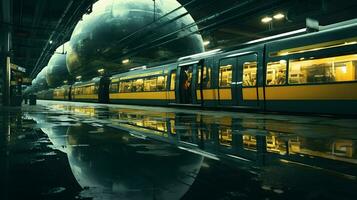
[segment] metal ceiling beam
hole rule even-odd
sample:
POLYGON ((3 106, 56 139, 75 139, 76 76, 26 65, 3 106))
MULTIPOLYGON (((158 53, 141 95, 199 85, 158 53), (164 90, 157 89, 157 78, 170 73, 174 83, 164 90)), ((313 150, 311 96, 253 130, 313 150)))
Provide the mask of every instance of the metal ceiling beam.
MULTIPOLYGON (((44 12, 45 7, 46 3, 46 1, 44 0, 38 0, 36 3, 36 5, 35 10, 33 15, 34 17, 32 21, 32 23, 31 27, 35 27, 39 26, 40 20, 41 19, 44 12)), ((33 29, 29 32, 31 32, 30 36, 35 36, 38 30, 34 29, 33 29)), ((28 51, 26 59, 28 60, 31 56, 31 53, 29 52, 28 51)), ((30 45, 33 42, 31 37, 31 39, 27 41, 29 42, 26 44, 30 45)))
POLYGON ((53 52, 58 45, 60 45, 68 40, 70 35, 74 28, 74 27, 82 16, 94 2, 98 1, 96 0, 74 1, 72 0, 67 6, 57 24, 49 39, 54 42, 50 45, 48 42, 44 47, 42 52, 36 63, 35 67, 31 72, 30 76, 34 78, 41 70, 45 66, 52 55, 53 52))

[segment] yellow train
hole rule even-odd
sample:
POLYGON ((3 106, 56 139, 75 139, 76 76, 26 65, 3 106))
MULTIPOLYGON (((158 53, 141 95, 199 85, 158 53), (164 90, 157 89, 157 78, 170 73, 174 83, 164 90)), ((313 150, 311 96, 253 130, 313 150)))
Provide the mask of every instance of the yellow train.
MULTIPOLYGON (((181 58, 176 62, 168 64, 135 70, 107 77, 96 78, 91 81, 74 84, 70 87, 66 86, 68 97, 62 98, 77 101, 90 101, 106 103, 117 103, 147 105, 182 105, 202 107, 252 109, 266 111, 342 114, 357 115, 357 23, 350 22, 328 27, 319 31, 272 40, 251 42, 234 48, 223 50, 218 50, 181 58)), ((64 88, 56 88, 55 92, 64 88)))

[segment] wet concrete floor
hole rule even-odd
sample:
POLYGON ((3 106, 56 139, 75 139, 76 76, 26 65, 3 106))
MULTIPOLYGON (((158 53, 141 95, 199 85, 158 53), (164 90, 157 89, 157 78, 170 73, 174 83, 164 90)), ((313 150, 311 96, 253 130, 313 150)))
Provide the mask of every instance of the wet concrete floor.
POLYGON ((0 199, 175 199, 355 199, 357 192, 357 119, 346 119, 330 117, 316 117, 208 111, 153 107, 96 104, 53 101, 38 101, 38 105, 34 106, 25 105, 21 108, 0 108, 0 199))

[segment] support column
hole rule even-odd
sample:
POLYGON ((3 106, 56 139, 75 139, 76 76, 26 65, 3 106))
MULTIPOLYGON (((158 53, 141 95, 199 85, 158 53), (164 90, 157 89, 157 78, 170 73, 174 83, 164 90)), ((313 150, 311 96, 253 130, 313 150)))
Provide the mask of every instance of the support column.
POLYGON ((1 94, 2 92, 2 104, 6 106, 10 105, 10 83, 11 77, 10 58, 9 54, 10 46, 10 32, 1 33, 2 37, 1 38, 1 57, 0 64, 2 72, 1 83, 2 83, 1 90, 2 88, 1 94))
POLYGON ((3 0, 1 1, 2 5, 2 10, 1 10, 3 21, 0 31, 0 69, 2 73, 1 74, 1 82, 2 104, 5 105, 10 105, 10 85, 11 75, 10 62, 11 40, 11 23, 12 1, 10 0, 3 0))

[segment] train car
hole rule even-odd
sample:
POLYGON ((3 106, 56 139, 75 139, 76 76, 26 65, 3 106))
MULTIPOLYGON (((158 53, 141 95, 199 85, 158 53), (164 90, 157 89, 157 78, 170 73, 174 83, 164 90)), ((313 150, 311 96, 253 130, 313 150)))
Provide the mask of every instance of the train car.
POLYGON ((65 85, 54 89, 53 92, 53 99, 56 100, 72 100, 71 97, 71 85, 65 85))
POLYGON ((78 82, 73 85, 72 86, 70 94, 73 101, 97 102, 102 103, 108 103, 109 91, 109 79, 106 77, 96 77, 89 81, 83 82, 78 82))
POLYGON ((170 85, 174 83, 167 78, 171 73, 172 69, 176 67, 174 64, 169 64, 161 66, 154 67, 147 69, 143 69, 133 70, 129 72, 112 76, 110 79, 109 92, 109 102, 112 103, 138 104, 149 105, 167 105, 170 101, 175 99, 174 87, 170 85))
POLYGON ((265 85, 264 90, 266 110, 271 111, 305 112, 312 113, 347 114, 357 114, 357 34, 357 22, 353 23, 344 23, 332 27, 328 27, 324 30, 303 35, 271 42, 266 44, 265 63, 266 68, 263 75, 265 78, 265 85))
POLYGON ((357 38, 354 34, 357 30, 357 23, 353 23, 344 23, 323 29, 319 31, 257 44, 246 45, 223 51, 218 51, 209 55, 205 54, 188 57, 175 63, 160 67, 139 70, 117 75, 112 78, 110 102, 151 105, 179 105, 211 107, 242 108, 271 111, 340 114, 357 114, 357 71, 356 66, 357 62, 357 38), (155 76, 151 83, 162 84, 160 91, 146 91, 144 88, 150 76, 155 76), (157 77, 162 77, 160 82, 157 77))
POLYGON ((260 111, 272 111, 301 113, 340 114, 357 115, 357 35, 357 19, 321 28, 319 31, 290 36, 285 33, 283 38, 273 39, 261 39, 257 42, 251 42, 225 50, 216 50, 180 58, 175 62, 148 68, 140 67, 125 73, 117 74, 109 78, 95 78, 90 81, 77 83, 72 86, 71 97, 73 101, 84 101, 147 105, 177 105, 202 107, 252 109, 260 111))
POLYGON ((48 89, 50 90, 43 90, 36 93, 38 99, 48 100, 52 100, 53 98, 53 89, 48 89))

